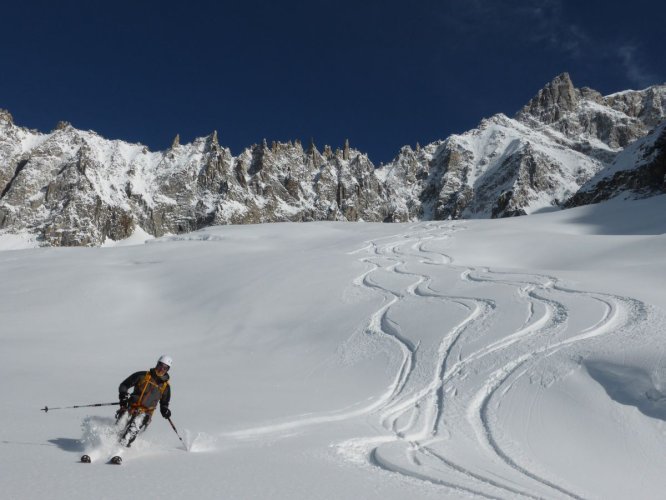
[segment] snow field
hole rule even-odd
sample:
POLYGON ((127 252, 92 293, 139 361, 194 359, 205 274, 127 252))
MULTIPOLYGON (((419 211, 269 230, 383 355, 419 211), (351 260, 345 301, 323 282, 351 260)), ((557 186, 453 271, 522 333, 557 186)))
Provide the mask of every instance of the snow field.
POLYGON ((666 196, 638 202, 614 203, 499 221, 459 221, 396 225, 326 223, 223 227, 151 241, 144 245, 94 249, 40 249, 0 252, 0 331, 0 369, 5 405, 0 433, 0 485, 6 498, 74 498, 138 496, 221 498, 654 498, 666 487, 662 472, 666 410, 663 332, 666 295, 661 286, 666 270, 663 212, 666 196), (114 451, 108 430, 114 408, 39 412, 40 407, 115 400, 118 383, 132 371, 148 368, 163 351, 174 356, 172 416, 191 453, 187 453, 160 415, 124 456, 122 468, 75 463, 87 451, 101 457, 114 451))

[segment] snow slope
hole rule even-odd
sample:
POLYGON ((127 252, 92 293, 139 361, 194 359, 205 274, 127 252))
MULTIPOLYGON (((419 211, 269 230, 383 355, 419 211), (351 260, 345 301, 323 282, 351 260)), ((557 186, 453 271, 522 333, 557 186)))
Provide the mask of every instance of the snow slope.
POLYGON ((666 293, 662 287, 666 273, 666 195, 640 201, 607 203, 511 219, 435 222, 412 224, 316 223, 218 227, 130 246, 21 249, 0 238, 0 262, 0 373, 2 405, 0 432, 0 489, 3 498, 382 498, 656 498, 664 492, 663 451, 666 440, 666 370, 663 366, 666 293), (166 422, 159 415, 118 467, 107 466, 104 459, 111 451, 107 430, 114 407, 40 412, 38 408, 115 401, 118 383, 133 371, 150 367, 162 352, 172 355, 173 420, 191 449, 186 452, 166 422), (99 459, 89 466, 76 462, 84 451, 99 459))

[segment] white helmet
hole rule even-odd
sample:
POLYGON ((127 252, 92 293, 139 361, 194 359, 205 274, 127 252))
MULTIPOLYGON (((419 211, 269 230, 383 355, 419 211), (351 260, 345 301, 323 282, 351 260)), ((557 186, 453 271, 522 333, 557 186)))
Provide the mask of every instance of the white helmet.
POLYGON ((172 359, 170 356, 166 355, 162 355, 158 360, 158 363, 162 363, 170 367, 172 366, 172 359))

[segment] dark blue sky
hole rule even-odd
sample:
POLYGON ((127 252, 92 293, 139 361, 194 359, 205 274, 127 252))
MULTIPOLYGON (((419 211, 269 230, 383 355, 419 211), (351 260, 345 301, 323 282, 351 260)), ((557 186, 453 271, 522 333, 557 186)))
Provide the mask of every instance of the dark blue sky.
POLYGON ((538 0, 340 1, 142 1, 19 1, 4 4, 1 10, 3 42, 0 46, 0 107, 10 110, 19 125, 50 131, 60 119, 82 129, 93 129, 105 137, 144 143, 154 150, 166 149, 177 132, 184 143, 218 129, 220 141, 237 155, 242 148, 263 140, 314 139, 317 145, 341 146, 345 138, 377 163, 389 161, 403 144, 427 143, 474 127, 483 118, 498 112, 512 115, 555 75, 567 70, 577 86, 591 86, 604 94, 666 81, 665 33, 666 3, 661 0, 603 1, 538 0))

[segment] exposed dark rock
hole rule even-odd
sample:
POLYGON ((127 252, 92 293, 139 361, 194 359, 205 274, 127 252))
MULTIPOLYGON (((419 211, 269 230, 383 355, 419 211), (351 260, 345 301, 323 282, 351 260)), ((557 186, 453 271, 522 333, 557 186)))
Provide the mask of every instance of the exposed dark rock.
POLYGON ((562 73, 556 77, 542 89, 538 93, 523 109, 519 114, 519 116, 529 115, 546 124, 553 123, 564 117, 566 113, 575 110, 579 102, 579 97, 568 73, 562 73))
POLYGON ((7 110, 0 108, 0 125, 5 124, 12 125, 13 123, 13 118, 10 112, 7 110))
POLYGON ((654 142, 644 151, 643 158, 650 159, 640 166, 617 171, 613 175, 604 177, 597 181, 592 180, 591 184, 584 187, 567 201, 566 207, 571 207, 601 202, 622 195, 640 198, 666 193, 666 127, 662 126, 656 135, 654 142))

